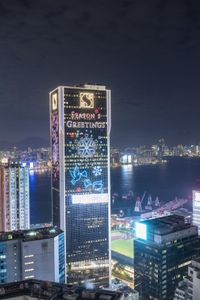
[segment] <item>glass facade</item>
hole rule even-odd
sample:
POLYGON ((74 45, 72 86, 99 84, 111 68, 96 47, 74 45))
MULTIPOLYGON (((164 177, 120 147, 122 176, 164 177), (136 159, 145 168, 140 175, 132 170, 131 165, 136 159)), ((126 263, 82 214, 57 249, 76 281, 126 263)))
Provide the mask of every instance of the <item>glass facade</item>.
MULTIPOLYGON (((64 173, 64 178, 59 180, 59 192, 64 189, 64 193, 60 193, 59 198, 53 196, 53 204, 55 217, 53 221, 55 226, 61 224, 61 216, 58 216, 58 210, 62 214, 60 206, 63 200, 61 194, 64 194, 64 204, 65 216, 64 227, 66 243, 67 282, 74 283, 79 282, 90 281, 100 285, 109 282, 109 263, 110 259, 109 244, 109 226, 110 198, 109 151, 110 111, 109 107, 110 97, 109 91, 104 88, 98 88, 98 86, 88 87, 85 86, 81 87, 63 87, 51 93, 51 115, 56 107, 53 94, 58 93, 59 131, 60 133, 58 147, 63 148, 63 155, 60 156, 59 163, 60 164, 58 178, 64 173)), ((52 156, 55 156, 54 152, 56 149, 52 138, 52 156)), ((51 124, 51 128, 56 127, 51 124)), ((52 177, 54 177, 54 172, 53 170, 52 177)), ((62 149, 58 152, 61 153, 62 149)))
POLYGON ((7 263, 6 248, 6 244, 5 246, 2 242, 0 245, 0 284, 5 283, 7 279, 7 263))
POLYGON ((139 239, 134 240, 134 265, 135 289, 139 291, 143 300, 151 299, 160 300, 173 300, 175 289, 178 284, 187 274, 187 270, 192 258, 200 254, 199 250, 200 246, 199 240, 197 234, 190 236, 181 238, 181 232, 179 238, 166 243, 166 244, 157 245, 154 243, 139 239))

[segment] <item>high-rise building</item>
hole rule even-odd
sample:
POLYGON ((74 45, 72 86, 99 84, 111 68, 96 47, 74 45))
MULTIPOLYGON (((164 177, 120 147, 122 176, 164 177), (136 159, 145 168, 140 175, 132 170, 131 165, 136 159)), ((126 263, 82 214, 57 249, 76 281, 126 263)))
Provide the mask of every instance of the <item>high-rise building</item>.
POLYGON ((178 286, 175 291, 175 293, 174 300, 199 300, 200 298, 200 258, 196 258, 198 259, 192 260, 192 261, 188 268, 188 274, 184 279, 183 281, 179 282, 178 286))
POLYGON ((197 226, 198 228, 198 232, 200 236, 200 191, 198 191, 194 190, 193 193, 193 214, 192 218, 193 220, 193 224, 197 226))
POLYGON ((0 166, 0 231, 4 231, 23 230, 30 228, 30 206, 29 183, 29 169, 21 165, 21 163, 13 161, 9 161, 0 166))
POLYGON ((50 93, 50 107, 52 159, 52 189, 53 211, 53 224, 64 230, 66 242, 66 254, 67 282, 72 283, 90 281, 99 285, 109 283, 110 273, 110 235, 109 231, 110 227, 110 143, 111 111, 110 107, 111 103, 111 92, 104 86, 86 84, 74 87, 64 86, 58 87, 50 93))
POLYGON ((8 232, 0 234, 0 284, 34 278, 43 280, 60 282, 64 282, 65 278, 65 268, 64 245, 64 233, 59 229, 52 227, 39 229, 22 231, 8 232))
POLYGON ((187 268, 193 257, 198 256, 200 249, 200 244, 198 236, 198 231, 196 226, 185 223, 184 217, 173 215, 136 223, 136 239, 134 242, 134 261, 135 283, 135 289, 139 291, 143 300, 151 299, 158 300, 171 300, 174 296, 175 289, 179 281, 183 279, 183 276, 187 274, 187 268))

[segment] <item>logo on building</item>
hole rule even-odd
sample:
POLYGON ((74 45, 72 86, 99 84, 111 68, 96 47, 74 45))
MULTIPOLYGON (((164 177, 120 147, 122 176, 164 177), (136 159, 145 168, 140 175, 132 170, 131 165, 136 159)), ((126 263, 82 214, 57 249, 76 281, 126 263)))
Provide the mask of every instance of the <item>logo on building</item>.
POLYGON ((80 107, 83 108, 94 108, 94 94, 92 93, 81 92, 80 95, 80 107))
POLYGON ((57 93, 53 93, 55 94, 52 94, 52 110, 56 110, 58 107, 58 100, 57 93))

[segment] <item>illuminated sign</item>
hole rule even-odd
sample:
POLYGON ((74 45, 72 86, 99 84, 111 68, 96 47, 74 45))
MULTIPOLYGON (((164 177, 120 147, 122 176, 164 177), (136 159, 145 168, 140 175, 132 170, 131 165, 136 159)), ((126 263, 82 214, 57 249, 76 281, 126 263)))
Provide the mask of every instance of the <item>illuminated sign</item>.
POLYGON ((51 97, 52 105, 52 110, 56 110, 58 107, 58 97, 57 93, 53 93, 55 94, 52 94, 52 99, 51 97))
POLYGON ((194 206, 196 206, 200 207, 200 191, 193 191, 193 200, 194 206))
POLYGON ((73 120, 73 123, 70 119, 70 121, 66 121, 68 122, 66 123, 68 128, 105 128, 106 124, 105 122, 94 122, 96 123, 90 122, 74 122, 73 120))
POLYGON ((136 233, 136 238, 139 238, 145 240, 147 239, 147 228, 146 224, 137 222, 136 223, 135 229, 136 233))
POLYGON ((85 194, 79 195, 81 194, 76 194, 72 195, 72 204, 89 204, 104 203, 108 203, 108 194, 102 193, 104 194, 85 194))
POLYGON ((92 93, 85 92, 81 92, 80 95, 80 107, 83 108, 94 108, 94 94, 92 93))
POLYGON ((108 167, 109 161, 107 143, 108 143, 107 136, 107 96, 106 91, 96 92, 79 91, 66 89, 65 92, 65 107, 64 111, 66 116, 65 121, 65 155, 67 171, 65 177, 66 187, 66 191, 71 194, 75 194, 79 193, 81 195, 86 194, 104 194, 108 193, 108 167))
POLYGON ((1 164, 7 164, 8 162, 8 158, 2 158, 1 162, 3 163, 1 164))

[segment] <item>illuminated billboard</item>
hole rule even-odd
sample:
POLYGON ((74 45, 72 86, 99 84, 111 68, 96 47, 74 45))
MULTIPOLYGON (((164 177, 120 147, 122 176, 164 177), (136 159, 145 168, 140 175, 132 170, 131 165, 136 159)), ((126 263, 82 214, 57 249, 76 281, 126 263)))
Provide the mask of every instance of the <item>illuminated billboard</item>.
POLYGON ((193 191, 193 206, 197 206, 200 207, 200 191, 193 191))
POLYGON ((78 195, 80 194, 76 194, 72 195, 72 204, 89 204, 104 203, 108 203, 108 194, 84 194, 78 195))
POLYGON ((78 193, 83 194, 88 193, 95 194, 108 193, 108 160, 107 137, 107 112, 106 91, 101 91, 101 97, 98 91, 90 92, 92 91, 76 91, 67 89, 65 93, 65 115, 66 119, 65 124, 65 149, 67 170, 66 175, 66 191, 72 193, 78 193))
POLYGON ((136 222, 135 229, 136 234, 136 238, 141 238, 139 239, 147 240, 147 228, 146 224, 142 223, 136 222))

